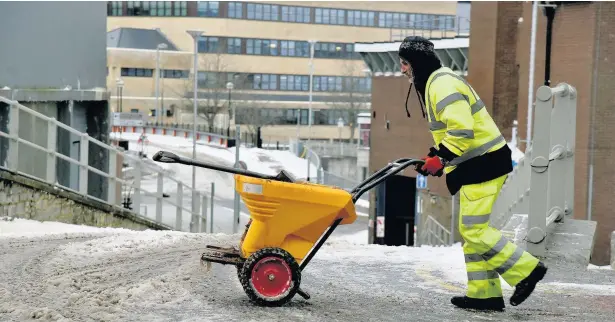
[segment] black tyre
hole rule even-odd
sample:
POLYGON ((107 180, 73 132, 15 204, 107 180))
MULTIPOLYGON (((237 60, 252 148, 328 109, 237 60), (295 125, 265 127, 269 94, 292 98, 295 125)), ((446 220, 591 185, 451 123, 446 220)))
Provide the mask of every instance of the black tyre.
POLYGON ((287 303, 292 299, 299 289, 301 280, 301 272, 298 264, 292 255, 283 249, 279 248, 263 248, 247 258, 241 270, 240 276, 240 280, 245 292, 253 303, 262 306, 281 306, 287 303))

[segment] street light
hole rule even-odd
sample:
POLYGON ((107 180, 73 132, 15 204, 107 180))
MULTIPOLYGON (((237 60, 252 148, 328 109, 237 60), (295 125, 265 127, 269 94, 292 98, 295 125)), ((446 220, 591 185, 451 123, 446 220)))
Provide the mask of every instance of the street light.
POLYGON ((156 77, 155 82, 156 104, 155 108, 156 114, 156 123, 161 123, 162 119, 162 113, 161 108, 159 104, 159 79, 161 78, 159 65, 160 57, 160 50, 163 49, 167 49, 168 47, 166 43, 161 43, 157 45, 156 52, 156 77))
MULTIPOLYGON (((236 107, 232 107, 232 118, 235 124, 235 161, 234 168, 241 168, 239 161, 240 130, 240 126, 237 122, 236 117, 236 107)), ((239 225, 240 211, 240 197, 237 191, 237 184, 235 181, 234 202, 234 207, 233 211, 234 215, 233 224, 233 233, 237 233, 239 225)), ((233 82, 227 82, 226 87, 228 90, 229 122, 228 126, 230 130, 231 104, 231 93, 234 87, 233 82)))
POLYGON ((122 103, 121 99, 123 90, 124 83, 123 79, 119 78, 118 77, 116 81, 117 89, 117 100, 118 112, 122 112, 122 103))
MULTIPOLYGON (((234 88, 234 84, 231 82, 227 82, 226 87, 228 90, 228 98, 229 104, 228 102, 229 110, 229 116, 231 116, 231 93, 234 88)), ((236 110, 233 106, 232 111, 232 117, 231 117, 235 122, 236 124, 236 110)), ((230 126, 230 118, 229 120, 229 128, 230 126)))
MULTIPOLYGON (((313 81, 313 74, 314 66, 313 62, 314 54, 314 46, 317 41, 315 40, 309 40, 310 48, 310 57, 309 68, 310 66, 309 75, 309 103, 308 108, 309 106, 308 119, 308 142, 307 147, 309 150, 309 145, 312 134, 311 130, 312 122, 312 103, 313 81)), ((309 153, 307 155, 307 181, 310 181, 310 160, 309 153)))
MULTIPOLYGON (((193 142, 193 149, 192 158, 196 161, 196 143, 197 113, 197 101, 198 97, 197 92, 198 90, 197 85, 198 63, 198 41, 204 32, 203 31, 189 30, 186 32, 193 38, 194 42, 194 46, 193 77, 193 132, 192 136, 193 142)), ((197 203, 196 190, 196 167, 192 165, 192 204, 193 222, 195 222, 194 214, 197 212, 196 201, 197 203)), ((213 212, 211 215, 213 219, 213 212)), ((212 201, 213 204, 213 198, 212 201)))

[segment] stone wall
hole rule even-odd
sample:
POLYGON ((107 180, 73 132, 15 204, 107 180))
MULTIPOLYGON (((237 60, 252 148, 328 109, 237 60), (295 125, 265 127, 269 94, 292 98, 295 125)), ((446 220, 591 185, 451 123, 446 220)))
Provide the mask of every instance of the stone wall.
POLYGON ((152 220, 140 217, 129 211, 114 209, 108 205, 94 200, 90 200, 78 194, 58 189, 45 183, 8 172, 0 169, 0 216, 7 216, 44 221, 54 221, 73 224, 101 227, 107 227, 124 228, 136 230, 144 230, 148 229, 159 230, 167 230, 172 228, 157 223, 152 220))

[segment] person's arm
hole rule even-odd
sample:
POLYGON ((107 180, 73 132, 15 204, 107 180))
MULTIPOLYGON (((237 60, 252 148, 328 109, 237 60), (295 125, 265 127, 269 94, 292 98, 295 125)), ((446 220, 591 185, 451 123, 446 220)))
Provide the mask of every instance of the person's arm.
POLYGON ((438 155, 448 161, 450 161, 463 154, 467 151, 474 136, 473 130, 474 126, 474 121, 469 103, 466 99, 457 89, 458 86, 465 86, 462 82, 449 76, 445 76, 438 79, 430 85, 430 90, 435 107, 435 112, 439 117, 440 121, 447 125, 446 135, 438 147, 438 155))

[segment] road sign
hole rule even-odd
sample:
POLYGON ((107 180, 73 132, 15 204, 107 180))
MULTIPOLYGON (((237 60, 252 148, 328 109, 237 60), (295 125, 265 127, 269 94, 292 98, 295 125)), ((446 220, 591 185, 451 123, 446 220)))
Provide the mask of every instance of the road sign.
POLYGON ((385 234, 384 233, 384 223, 385 217, 383 216, 377 216, 376 223, 376 237, 379 238, 383 238, 385 234))
POLYGON ((416 181, 416 188, 419 189, 426 189, 427 187, 427 177, 420 174, 417 174, 416 181))

